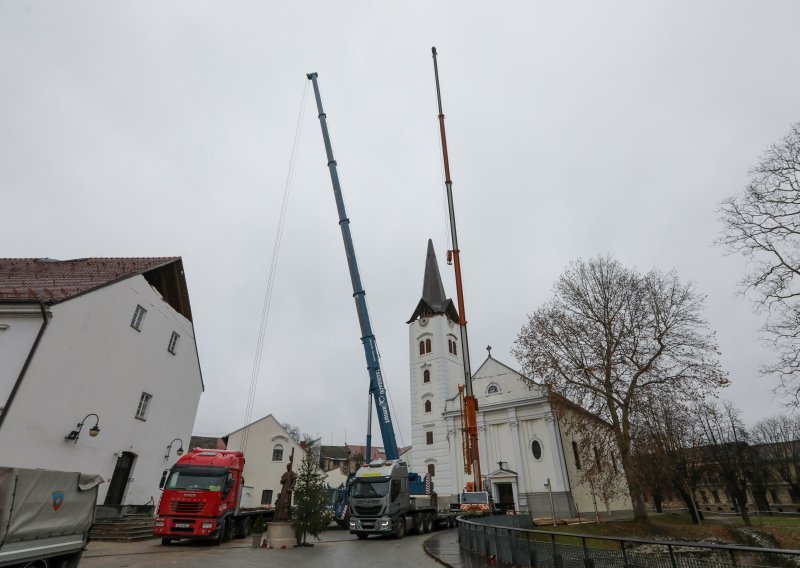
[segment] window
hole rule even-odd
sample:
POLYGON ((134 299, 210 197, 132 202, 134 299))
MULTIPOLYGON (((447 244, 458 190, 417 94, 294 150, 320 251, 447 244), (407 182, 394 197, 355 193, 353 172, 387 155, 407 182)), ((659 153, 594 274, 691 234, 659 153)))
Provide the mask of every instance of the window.
POLYGON ((272 461, 282 461, 283 459, 283 446, 280 444, 276 444, 274 447, 272 457, 272 461))
POLYGON ((419 353, 420 355, 424 355, 425 353, 425 343, 424 341, 420 341, 419 346, 419 353))
POLYGON ((430 381, 430 370, 426 369, 423 373, 423 382, 425 383, 429 383, 430 381))
POLYGON ((273 491, 271 490, 263 490, 262 492, 261 503, 263 505, 271 505, 272 503, 272 499, 273 491))
POLYGON ((167 351, 174 355, 175 355, 175 351, 180 335, 173 331, 170 338, 167 351))
POLYGON ((597 447, 595 446, 594 445, 593 449, 596 467, 597 471, 600 472, 602 471, 602 466, 600 453, 597 447))
POLYGON ((433 432, 426 432, 426 444, 428 445, 432 445, 433 443, 433 432))
POLYGON ((141 331, 141 327, 144 317, 147 312, 148 311, 141 306, 137 305, 132 319, 130 325, 133 328, 138 331, 141 331))
POLYGON ((391 480, 390 497, 390 501, 396 501, 401 491, 401 480, 397 479, 391 480))
POLYGON ((139 403, 137 409, 135 417, 140 420, 146 420, 150 404, 153 396, 145 392, 142 392, 139 403))
POLYGON ((432 349, 432 343, 430 338, 429 338, 425 340, 425 351, 426 353, 430 353, 432 349))
POLYGON ((572 446, 576 468, 579 470, 581 469, 581 465, 579 453, 577 443, 573 440, 572 445, 572 446))
POLYGON ((456 355, 457 355, 457 349, 455 340, 448 339, 448 350, 451 354, 456 355))
POLYGON ((431 463, 427 465, 428 473, 428 474, 431 478, 435 476, 435 464, 431 463))
POLYGON ((500 392, 498 386, 494 384, 491 384, 487 389, 487 394, 496 394, 500 392))
POLYGON ((533 440, 531 444, 531 449, 534 459, 540 460, 542 456, 542 450, 541 443, 537 440, 533 440))
POLYGON ((432 404, 430 400, 426 400, 424 404, 424 410, 426 413, 430 413, 432 410, 432 404))

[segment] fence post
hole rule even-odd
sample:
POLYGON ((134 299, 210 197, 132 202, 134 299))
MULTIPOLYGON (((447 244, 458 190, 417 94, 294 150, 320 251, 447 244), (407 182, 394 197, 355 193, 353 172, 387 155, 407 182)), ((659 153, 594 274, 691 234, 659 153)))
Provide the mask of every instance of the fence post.
POLYGON ((678 566, 673 547, 671 544, 668 544, 668 550, 670 558, 671 566, 674 568, 678 568, 678 566))
POLYGON ((554 534, 551 534, 551 540, 553 551, 553 568, 563 568, 563 559, 560 554, 558 554, 555 536, 554 534))
POLYGON ((588 548, 586 541, 586 537, 582 536, 581 539, 584 558, 584 568, 594 568, 595 564, 589 553, 588 548))
POLYGON ((622 554, 623 556, 623 567, 628 568, 629 566, 627 555, 627 552, 625 546, 625 541, 622 540, 618 542, 620 542, 622 554))
POLYGON ((737 562, 736 561, 735 552, 734 550, 729 548, 728 551, 731 559, 731 563, 734 568, 738 566, 737 562))
POLYGON ((490 552, 491 548, 489 542, 488 530, 488 526, 484 525, 484 554, 487 559, 490 557, 490 552))
POLYGON ((535 568, 538 566, 536 553, 535 546, 536 541, 534 533, 527 533, 528 543, 529 561, 531 568, 535 568))

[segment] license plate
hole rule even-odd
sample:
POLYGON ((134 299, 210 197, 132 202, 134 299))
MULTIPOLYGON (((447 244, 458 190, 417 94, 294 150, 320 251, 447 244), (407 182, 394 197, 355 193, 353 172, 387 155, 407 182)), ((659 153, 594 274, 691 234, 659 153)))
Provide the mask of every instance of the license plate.
POLYGON ((176 523, 175 522, 174 527, 179 528, 189 528, 191 524, 187 523, 176 523))

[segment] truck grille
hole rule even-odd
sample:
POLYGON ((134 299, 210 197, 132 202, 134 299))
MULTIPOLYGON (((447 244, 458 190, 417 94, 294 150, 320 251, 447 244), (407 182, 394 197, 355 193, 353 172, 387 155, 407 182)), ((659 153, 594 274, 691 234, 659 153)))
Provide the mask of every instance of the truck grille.
POLYGON ((381 505, 373 506, 366 506, 360 505, 356 507, 353 507, 357 515, 366 516, 376 516, 380 514, 382 507, 381 505))
POLYGON ((171 504, 172 512, 177 513, 199 513, 203 509, 204 503, 202 502, 179 502, 173 501, 171 504))

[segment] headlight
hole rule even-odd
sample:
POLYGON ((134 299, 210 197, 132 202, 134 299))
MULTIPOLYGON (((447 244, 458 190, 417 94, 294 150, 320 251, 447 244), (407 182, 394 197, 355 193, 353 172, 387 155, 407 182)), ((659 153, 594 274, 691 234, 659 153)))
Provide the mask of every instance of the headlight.
POLYGON ((214 524, 213 522, 206 522, 202 524, 202 528, 205 529, 209 529, 213 528, 214 524))
POLYGON ((380 524, 382 528, 385 528, 389 526, 390 524, 390 520, 386 519, 382 520, 381 520, 380 524))

